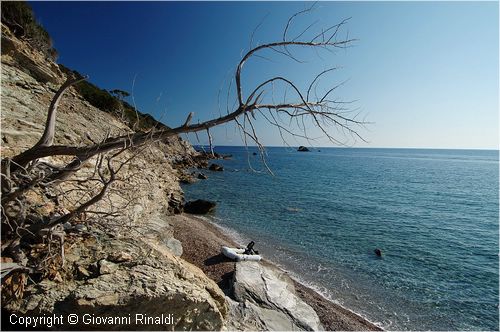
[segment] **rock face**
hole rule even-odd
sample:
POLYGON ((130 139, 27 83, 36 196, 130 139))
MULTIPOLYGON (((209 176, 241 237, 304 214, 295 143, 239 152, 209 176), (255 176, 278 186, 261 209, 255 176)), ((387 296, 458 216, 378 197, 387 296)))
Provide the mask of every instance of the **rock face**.
POLYGON ((196 178, 191 174, 184 173, 179 176, 181 184, 192 184, 196 182, 196 178))
POLYGON ((134 318, 132 324, 80 325, 57 326, 58 328, 111 330, 128 329, 151 330, 220 330, 223 326, 228 310, 223 293, 214 282, 204 275, 200 269, 176 257, 160 246, 150 246, 140 240, 132 238, 113 239, 101 234, 99 242, 94 237, 83 240, 67 252, 65 273, 71 273, 75 270, 80 272, 81 280, 72 280, 62 284, 48 280, 29 286, 30 295, 20 302, 7 304, 6 308, 10 311, 29 316, 50 315, 66 315, 77 312, 81 318, 85 314, 98 316, 117 317, 140 314, 151 316, 172 315, 170 324, 143 324, 134 325, 134 318), (101 258, 105 252, 118 252, 126 260, 119 263, 113 263, 101 258), (100 267, 96 273, 90 273, 96 265, 100 267))
MULTIPOLYGON (((175 165, 188 163, 197 155, 190 145, 176 136, 168 140, 153 144, 148 151, 138 155, 119 172, 125 181, 119 182, 120 195, 109 193, 109 200, 103 200, 92 207, 95 211, 110 212, 113 205, 119 208, 119 215, 110 220, 89 221, 87 227, 74 221, 64 225, 66 236, 64 265, 57 265, 56 276, 27 284, 23 299, 2 303, 2 309, 20 315, 32 316, 77 313, 81 316, 86 313, 102 316, 122 316, 139 313, 151 316, 172 315, 172 325, 111 325, 101 326, 77 325, 57 327, 63 329, 143 329, 218 330, 222 328, 228 311, 224 296, 216 284, 199 269, 179 258, 182 253, 182 244, 173 237, 173 229, 169 226, 167 214, 182 212, 183 200, 175 165)), ((11 157, 32 146, 42 135, 49 105, 55 93, 66 78, 57 65, 30 47, 28 43, 17 39, 2 24, 1 83, 2 157, 11 157)), ((115 136, 129 134, 131 129, 108 110, 103 111, 92 106, 74 89, 70 88, 61 99, 57 113, 54 145, 84 146, 102 141, 107 135, 115 136)), ((27 198, 39 206, 43 215, 49 215, 57 212, 53 202, 44 194, 33 190, 27 198)), ((92 159, 83 165, 78 174, 83 178, 94 172, 96 160, 92 159)), ((51 164, 64 165, 68 159, 55 157, 45 160, 51 164)), ((57 208, 61 211, 73 208, 63 200, 57 208)), ((60 189, 69 192, 74 189, 69 181, 60 189)), ((67 197, 70 202, 81 198, 76 194, 67 197)))
POLYGON ((2 24, 2 36, 1 40, 2 48, 2 62, 12 64, 15 62, 19 64, 22 70, 39 81, 45 83, 49 82, 56 83, 62 83, 61 76, 61 72, 56 64, 50 61, 46 61, 46 56, 42 53, 24 45, 23 42, 14 36, 7 27, 2 24))
POLYGON ((223 167, 214 163, 213 163, 209 166, 209 170, 214 171, 223 171, 223 167))
POLYGON ((310 151, 307 147, 303 146, 299 146, 297 151, 302 152, 310 152, 310 151))
POLYGON ((170 196, 168 203, 168 207, 167 209, 170 214, 179 214, 183 212, 184 204, 184 200, 183 196, 178 194, 176 195, 172 193, 170 196))
POLYGON ((210 201, 198 199, 199 200, 191 201, 187 202, 184 207, 184 211, 187 213, 194 214, 206 214, 214 210, 216 206, 216 202, 210 201))
POLYGON ((282 271, 262 263, 245 261, 237 263, 234 276, 233 293, 234 298, 237 302, 227 299, 230 306, 231 325, 229 329, 278 330, 322 330, 323 328, 315 311, 295 294, 295 288, 291 279, 282 271))

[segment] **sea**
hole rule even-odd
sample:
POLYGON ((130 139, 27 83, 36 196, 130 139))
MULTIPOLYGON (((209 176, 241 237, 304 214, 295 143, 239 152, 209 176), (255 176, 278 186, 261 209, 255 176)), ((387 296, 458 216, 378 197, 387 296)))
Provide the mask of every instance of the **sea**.
POLYGON ((265 148, 266 169, 257 148, 217 146, 215 152, 232 155, 231 159, 212 161, 225 167, 223 172, 203 171, 209 178, 183 187, 187 200, 205 199, 217 202, 216 212, 206 218, 244 244, 252 240, 256 242, 255 248, 265 257, 290 272, 293 277, 316 290, 328 299, 353 311, 384 328, 391 330, 499 330, 499 150, 387 149, 363 148, 312 148, 310 152, 298 152, 296 148, 278 147, 265 148), (381 258, 373 251, 378 248, 382 253, 381 258))

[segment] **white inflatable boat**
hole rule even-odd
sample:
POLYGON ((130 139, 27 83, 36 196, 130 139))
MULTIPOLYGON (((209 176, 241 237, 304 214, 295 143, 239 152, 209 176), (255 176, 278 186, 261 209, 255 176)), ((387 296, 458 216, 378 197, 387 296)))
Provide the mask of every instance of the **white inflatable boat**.
POLYGON ((222 246, 221 251, 223 255, 231 259, 235 259, 237 261, 260 261, 262 256, 258 255, 252 255, 244 254, 245 250, 244 248, 232 248, 224 246, 222 246))

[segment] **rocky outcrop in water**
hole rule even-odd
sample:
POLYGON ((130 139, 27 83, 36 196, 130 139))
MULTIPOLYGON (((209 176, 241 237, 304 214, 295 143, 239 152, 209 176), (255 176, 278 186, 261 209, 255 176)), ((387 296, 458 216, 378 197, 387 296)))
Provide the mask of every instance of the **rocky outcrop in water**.
POLYGON ((213 163, 209 166, 209 170, 214 171, 223 171, 223 167, 220 165, 213 163))
POLYGON ((192 184, 196 182, 197 181, 196 177, 192 174, 186 173, 188 172, 184 172, 179 175, 179 179, 180 183, 185 184, 192 184))
POLYGON ((215 209, 216 205, 216 203, 212 201, 203 200, 201 199, 197 199, 199 200, 191 201, 187 202, 184 207, 184 211, 187 213, 194 214, 206 214, 211 212, 215 209))
POLYGON ((304 146, 299 146, 297 151, 302 152, 310 152, 309 148, 308 148, 304 146))

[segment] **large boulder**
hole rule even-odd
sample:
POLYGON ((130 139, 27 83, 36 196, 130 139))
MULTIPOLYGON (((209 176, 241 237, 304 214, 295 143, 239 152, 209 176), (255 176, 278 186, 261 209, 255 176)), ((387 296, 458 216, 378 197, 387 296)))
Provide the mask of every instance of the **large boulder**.
POLYGON ((228 330, 243 331, 288 331, 299 330, 293 322, 288 315, 283 312, 259 306, 250 301, 237 302, 229 297, 226 297, 229 307, 229 311, 228 330))
POLYGON ((165 216, 160 213, 152 216, 151 217, 147 225, 141 226, 142 239, 148 242, 149 245, 153 246, 163 252, 165 249, 169 251, 176 256, 180 257, 183 252, 182 243, 178 240, 174 238, 174 229, 165 217, 165 216))
POLYGON ((229 303, 232 317, 237 317, 236 321, 234 328, 253 328, 259 330, 322 330, 323 328, 316 312, 296 295, 293 281, 282 271, 272 266, 257 262, 244 261, 236 263, 236 269, 233 282, 233 296, 238 303, 229 303))
POLYGON ((184 211, 187 213, 194 214, 206 214, 213 211, 216 207, 216 203, 215 202, 206 200, 198 199, 199 200, 191 201, 187 202, 184 207, 184 211))
POLYGON ((224 295, 215 282, 210 279, 198 268, 175 256, 154 241, 150 244, 137 239, 100 237, 99 241, 94 238, 90 238, 75 245, 66 253, 65 272, 71 275, 73 269, 82 271, 80 280, 66 279, 63 283, 45 280, 37 284, 29 285, 24 300, 6 304, 4 308, 18 316, 64 316, 63 325, 54 326, 56 329, 101 330, 217 330, 223 329, 228 312, 228 308, 224 295), (131 321, 117 321, 100 325, 98 321, 87 323, 81 321, 86 313, 88 317, 131 317, 131 321), (119 263, 112 263, 101 258, 115 252, 126 253, 127 260, 119 263), (135 321, 136 313, 149 317, 165 317, 161 323, 135 321), (77 314, 80 319, 76 325, 67 325, 69 314, 77 314), (101 269, 94 273, 90 272, 96 264, 101 269))

